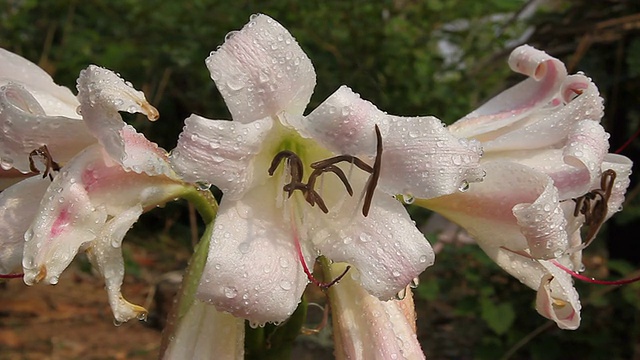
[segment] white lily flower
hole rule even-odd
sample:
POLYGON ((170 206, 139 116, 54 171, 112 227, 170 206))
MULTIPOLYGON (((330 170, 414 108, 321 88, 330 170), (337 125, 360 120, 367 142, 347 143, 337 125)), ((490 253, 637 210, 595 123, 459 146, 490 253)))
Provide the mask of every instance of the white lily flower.
POLYGON ((55 84, 47 73, 31 62, 0 47, 0 130, 0 177, 2 178, 0 200, 0 227, 4 235, 0 240, 3 250, 0 254, 0 274, 7 274, 18 269, 21 265, 25 232, 36 214, 40 201, 51 181, 40 176, 35 176, 37 171, 46 173, 55 170, 45 163, 46 168, 42 169, 41 162, 53 159, 60 164, 64 164, 80 151, 96 141, 76 112, 79 102, 69 89, 55 84), (46 145, 47 154, 39 151, 46 145))
POLYGON ((0 73, 10 76, 0 91, 0 122, 5 130, 0 148, 3 164, 9 164, 22 172, 45 171, 45 177, 33 176, 12 186, 0 194, 0 227, 7 236, 2 239, 3 252, 0 258, 0 271, 6 274, 22 264, 25 283, 29 285, 42 281, 54 284, 79 250, 84 250, 105 279, 111 307, 117 322, 146 316, 146 310, 125 300, 119 292, 125 271, 120 246, 126 232, 144 211, 177 197, 191 188, 177 177, 169 165, 166 152, 124 123, 117 111, 142 112, 152 119, 159 117, 157 111, 147 103, 142 93, 134 89, 111 71, 92 66, 82 71, 78 80, 79 102, 68 89, 55 85, 49 76, 36 66, 18 56, 2 50, 0 54, 3 60, 0 73), (47 169, 41 170, 34 163, 44 161, 47 169), (78 106, 82 119, 75 113, 78 106))
POLYGON ((632 162, 623 156, 608 153, 608 137, 599 122, 603 115, 602 100, 595 85, 584 75, 567 75, 563 63, 527 45, 514 50, 509 60, 512 69, 531 77, 502 93, 449 127, 453 134, 481 141, 485 152, 481 163, 487 174, 485 181, 467 192, 416 202, 443 215, 466 229, 489 256, 508 272, 528 286, 538 291, 536 307, 540 314, 554 321, 563 329, 576 329, 580 322, 580 303, 570 275, 557 267, 554 261, 578 272, 581 268, 581 251, 593 238, 604 221, 620 209, 627 188, 632 162), (584 224, 589 229, 584 244, 579 230, 584 224))
POLYGON ((194 115, 187 119, 176 149, 172 153, 172 163, 186 181, 201 181, 214 184, 224 192, 211 240, 210 250, 198 292, 199 299, 213 304, 220 310, 248 319, 254 324, 283 321, 293 313, 310 278, 310 266, 320 254, 334 261, 352 264, 351 275, 371 294, 381 299, 390 299, 435 260, 428 242, 416 228, 402 205, 391 195, 404 194, 429 198, 458 191, 458 187, 483 178, 477 164, 481 150, 476 142, 457 139, 446 130, 440 121, 432 117, 404 118, 387 115, 343 86, 311 114, 302 116, 315 84, 315 73, 311 62, 288 31, 266 15, 256 15, 242 30, 229 34, 225 43, 205 61, 235 121, 211 120, 194 115))

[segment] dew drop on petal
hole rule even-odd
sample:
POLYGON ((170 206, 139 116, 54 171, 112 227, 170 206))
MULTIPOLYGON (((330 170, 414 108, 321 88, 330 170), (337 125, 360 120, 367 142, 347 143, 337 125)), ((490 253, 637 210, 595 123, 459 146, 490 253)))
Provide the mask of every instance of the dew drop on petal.
MULTIPOLYGON (((414 277, 416 278, 413 278, 409 286, 413 289, 417 288, 419 284, 419 277, 414 277)), ((422 256, 421 259, 422 260, 422 256)), ((420 261, 422 262, 424 261, 420 261)), ((425 260, 426 262, 426 259, 425 260)))
POLYGON ((284 290, 290 290, 292 287, 292 285, 290 281, 284 280, 282 282, 281 280, 280 287, 284 290))
POLYGON ((413 195, 409 194, 404 194, 403 196, 403 200, 405 204, 410 204, 414 203, 415 199, 415 197, 413 195))
POLYGON ((464 180, 463 180, 460 185, 458 189, 461 192, 466 192, 469 188, 470 186, 468 181, 464 180))
POLYGON ((227 298, 231 299, 236 297, 238 292, 237 293, 237 289, 233 287, 224 287, 224 293, 227 298))
POLYGON ((427 261, 427 257, 426 255, 422 255, 421 257, 420 255, 419 262, 421 263, 425 263, 427 261))

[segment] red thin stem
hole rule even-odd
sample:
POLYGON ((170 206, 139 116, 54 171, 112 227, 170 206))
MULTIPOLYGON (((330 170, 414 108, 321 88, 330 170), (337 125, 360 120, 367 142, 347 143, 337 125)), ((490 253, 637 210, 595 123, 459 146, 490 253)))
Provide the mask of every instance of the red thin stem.
POLYGON ((24 276, 24 274, 22 273, 18 273, 14 274, 0 274, 0 279, 6 279, 23 278, 24 276))
POLYGON ((640 276, 628 279, 608 281, 606 280, 599 280, 592 278, 587 277, 580 274, 572 270, 561 264, 555 260, 550 261, 556 266, 569 274, 573 277, 577 279, 588 283, 604 285, 623 285, 639 281, 640 280, 640 276))
POLYGON ((615 152, 617 154, 621 153, 626 147, 631 144, 634 139, 640 135, 640 127, 623 145, 618 148, 615 152))
MULTIPOLYGON (((351 267, 349 265, 342 274, 333 280, 329 282, 322 282, 316 279, 308 267, 302 251, 299 237, 293 214, 292 213, 291 219, 292 225, 292 229, 294 241, 298 258, 309 281, 315 285, 323 289, 326 289, 332 286, 343 278, 351 267)), ((290 211, 293 212, 293 210, 290 211)))

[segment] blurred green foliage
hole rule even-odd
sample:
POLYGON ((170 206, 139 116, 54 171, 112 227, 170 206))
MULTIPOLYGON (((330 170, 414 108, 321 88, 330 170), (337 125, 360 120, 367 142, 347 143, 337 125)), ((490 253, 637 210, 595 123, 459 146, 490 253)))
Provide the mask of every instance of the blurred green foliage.
MULTIPOLYGON (((212 118, 231 118, 204 65, 204 58, 224 41, 225 33, 242 28, 252 13, 265 13, 278 20, 294 35, 315 66, 318 82, 309 109, 315 107, 344 83, 385 111, 400 115, 435 115, 449 124, 507 86, 506 56, 524 32, 535 29, 531 42, 564 60, 579 58, 578 67, 593 76, 607 100, 607 123, 612 133, 612 148, 620 145, 640 124, 640 78, 640 35, 624 30, 619 38, 599 43, 596 36, 585 55, 576 52, 581 40, 597 22, 640 13, 640 5, 632 1, 548 1, 529 19, 520 18, 528 0, 388 0, 382 1, 348 0, 305 1, 283 0, 248 1, 244 0, 144 1, 140 0, 5 0, 0 3, 0 46, 25 56, 50 72, 58 83, 73 88, 79 71, 92 63, 112 69, 144 91, 151 103, 160 110, 161 119, 153 124, 139 118, 129 118, 139 130, 168 150, 174 146, 185 118, 193 112, 212 118)), ((425 273, 417 293, 419 335, 429 358, 494 359, 507 355, 520 359, 599 358, 620 359, 640 356, 639 345, 640 285, 636 284, 618 289, 578 284, 585 307, 580 331, 560 331, 537 314, 533 308, 535 292, 516 282, 494 264, 475 246, 444 249, 434 266, 425 273)), ((178 246, 190 246, 185 207, 170 205, 171 214, 147 215, 135 229, 160 228, 156 225, 165 220, 162 238, 180 238, 178 246)), ((606 248, 602 246, 586 258, 605 258, 595 275, 624 276, 636 268, 623 260, 606 262, 606 248)), ((640 215, 638 201, 626 203, 620 223, 633 226, 640 215)), ((419 225, 427 218, 423 210, 410 209, 419 225)), ((637 141, 626 150, 637 155, 637 141)), ((617 242, 614 226, 608 231, 617 242)), ((154 250, 163 251, 156 243, 154 250)))

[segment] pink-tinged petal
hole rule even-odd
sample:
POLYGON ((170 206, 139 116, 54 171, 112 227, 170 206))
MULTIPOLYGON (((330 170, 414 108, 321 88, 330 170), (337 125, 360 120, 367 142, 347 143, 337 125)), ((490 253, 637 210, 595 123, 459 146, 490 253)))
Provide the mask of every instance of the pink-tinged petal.
POLYGON ((380 179, 378 185, 381 190, 389 194, 409 194, 416 197, 427 198, 450 194, 466 184, 482 180, 483 172, 478 165, 481 154, 479 143, 456 138, 446 129, 441 121, 434 117, 407 118, 387 115, 347 87, 342 86, 306 118, 296 118, 286 119, 304 136, 314 139, 327 148, 337 154, 363 155, 371 158, 375 156, 377 143, 375 125, 379 127, 382 139, 382 159, 380 179))
POLYGON ((193 115, 185 120, 185 127, 179 138, 177 146, 171 153, 171 162, 176 171, 181 174, 184 180, 191 182, 201 181, 214 184, 225 193, 225 198, 236 199, 242 197, 246 190, 254 185, 255 178, 266 178, 269 158, 262 165, 253 159, 262 150, 267 134, 272 127, 273 121, 267 118, 255 121, 250 124, 244 124, 237 122, 218 120, 209 120, 196 115, 193 115))
POLYGON ((48 116, 33 96, 22 86, 12 83, 0 87, 0 161, 3 169, 14 168, 24 173, 30 172, 29 156, 31 152, 46 144, 53 160, 61 164, 66 162, 82 149, 95 142, 82 120, 58 116, 48 116))
POLYGON ((512 70, 526 75, 530 78, 503 92, 452 125, 449 129, 458 137, 475 138, 482 141, 486 141, 485 136, 491 139, 496 136, 492 133, 515 123, 535 111, 548 104, 556 95, 566 77, 566 69, 563 63, 541 51, 535 49, 527 45, 523 45, 513 50, 509 59, 509 64, 512 70))
POLYGON ((554 265, 546 261, 541 261, 542 265, 550 272, 547 275, 543 276, 540 282, 536 298, 536 310, 543 316, 555 322, 560 329, 574 330, 579 327, 581 318, 580 315, 581 306, 578 293, 573 286, 573 282, 571 276, 554 265))
POLYGON ((217 311, 214 306, 195 300, 179 324, 166 351, 160 357, 165 360, 188 359, 199 359, 240 360, 244 359, 244 319, 236 317, 230 314, 217 311))
POLYGON ((98 144, 86 149, 73 159, 55 176, 40 205, 39 214, 25 236, 25 244, 23 265, 25 272, 25 282, 30 285, 43 279, 54 283, 80 248, 88 246, 96 239, 107 225, 107 220, 114 218, 131 208, 138 205, 146 210, 176 197, 184 190, 185 184, 178 180, 164 176, 149 176, 126 171, 111 159, 98 144))
POLYGON ((556 145, 565 141, 567 137, 575 128, 575 123, 584 122, 598 123, 603 115, 603 100, 600 96, 597 88, 589 79, 581 75, 573 75, 567 78, 568 86, 573 86, 573 91, 580 91, 581 95, 569 100, 567 104, 550 105, 531 114, 525 119, 518 123, 491 134, 491 139, 488 135, 484 135, 483 146, 486 151, 498 151, 518 149, 533 149, 556 145))
POLYGON ((16 54, 0 48, 0 86, 12 82, 19 84, 26 88, 38 102, 48 116, 62 116, 74 118, 79 118, 76 112, 79 102, 68 88, 55 84, 51 76, 42 69, 33 63, 16 54))
MULTIPOLYGON (((290 223, 283 218, 283 211, 274 206, 273 189, 263 186, 248 193, 240 200, 232 201, 223 197, 213 231, 207 260, 197 292, 197 297, 201 300, 214 305, 220 311, 226 311, 236 316, 245 318, 257 324, 284 321, 293 313, 299 302, 308 280, 299 261, 295 245, 295 236, 299 236, 290 223)), ((306 257, 307 264, 312 264, 312 259, 306 257)))
POLYGON ((217 87, 224 98, 234 120, 245 123, 271 116, 284 112, 301 116, 309 101, 315 85, 315 71, 309 59, 289 32, 281 25, 266 15, 251 16, 251 21, 239 31, 229 33, 224 44, 211 54, 206 60, 206 64, 217 87))
POLYGON ((26 284, 32 285, 43 280, 52 284, 56 284, 61 273, 70 263, 78 251, 80 247, 93 240, 98 236, 99 226, 107 220, 107 214, 102 206, 97 208, 92 205, 87 193, 80 184, 67 184, 59 193, 54 190, 61 188, 58 183, 64 181, 64 177, 59 175, 48 189, 39 210, 39 214, 25 235, 25 243, 23 257, 24 280, 26 284))
POLYGON ((552 181, 549 180, 543 192, 533 203, 521 203, 514 206, 512 210, 523 235, 524 235, 527 241, 530 255, 537 259, 549 259, 559 257, 568 247, 568 235, 566 231, 567 220, 565 218, 565 214, 560 206, 557 190, 553 185, 552 181))
POLYGON ((77 81, 78 97, 81 103, 80 107, 83 118, 90 131, 98 140, 114 160, 124 165, 128 155, 126 150, 122 130, 126 126, 118 111, 126 111, 130 113, 138 112, 144 114, 152 121, 159 117, 158 111, 148 103, 143 93, 135 89, 112 71, 92 65, 81 71, 77 81))
POLYGON ((369 293, 383 300, 391 299, 429 266, 433 264, 435 255, 427 239, 418 230, 402 205, 390 196, 380 192, 374 195, 370 213, 364 218, 360 211, 360 204, 356 201, 348 201, 340 208, 333 208, 328 214, 315 217, 317 222, 310 227, 309 232, 314 245, 323 255, 336 262, 346 262, 355 267, 353 274, 369 293))
MULTIPOLYGON (((335 346, 337 359, 426 359, 415 334, 415 315, 413 311, 413 302, 411 291, 407 290, 405 298, 401 301, 397 300, 382 301, 370 294, 348 275, 329 289, 329 298, 331 303, 335 346), (412 313, 407 316, 407 310, 412 313)), ((344 264, 331 264, 331 277, 338 277, 344 270, 344 264)))
POLYGON ((0 274, 7 274, 16 271, 21 266, 23 253, 24 241, 24 235, 26 231, 36 215, 40 201, 50 183, 49 179, 36 176, 24 180, 8 188, 0 193, 0 231, 1 235, 0 240, 0 274))
POLYGON ((121 243, 126 233, 133 225, 142 213, 142 207, 138 204, 118 214, 114 217, 108 220, 100 232, 96 240, 92 242, 86 252, 91 262, 104 278, 111 308, 114 315, 114 319, 118 322, 125 322, 131 319, 136 318, 142 319, 146 318, 147 310, 140 306, 128 302, 122 295, 120 291, 124 276, 124 261, 122 255, 121 243))

